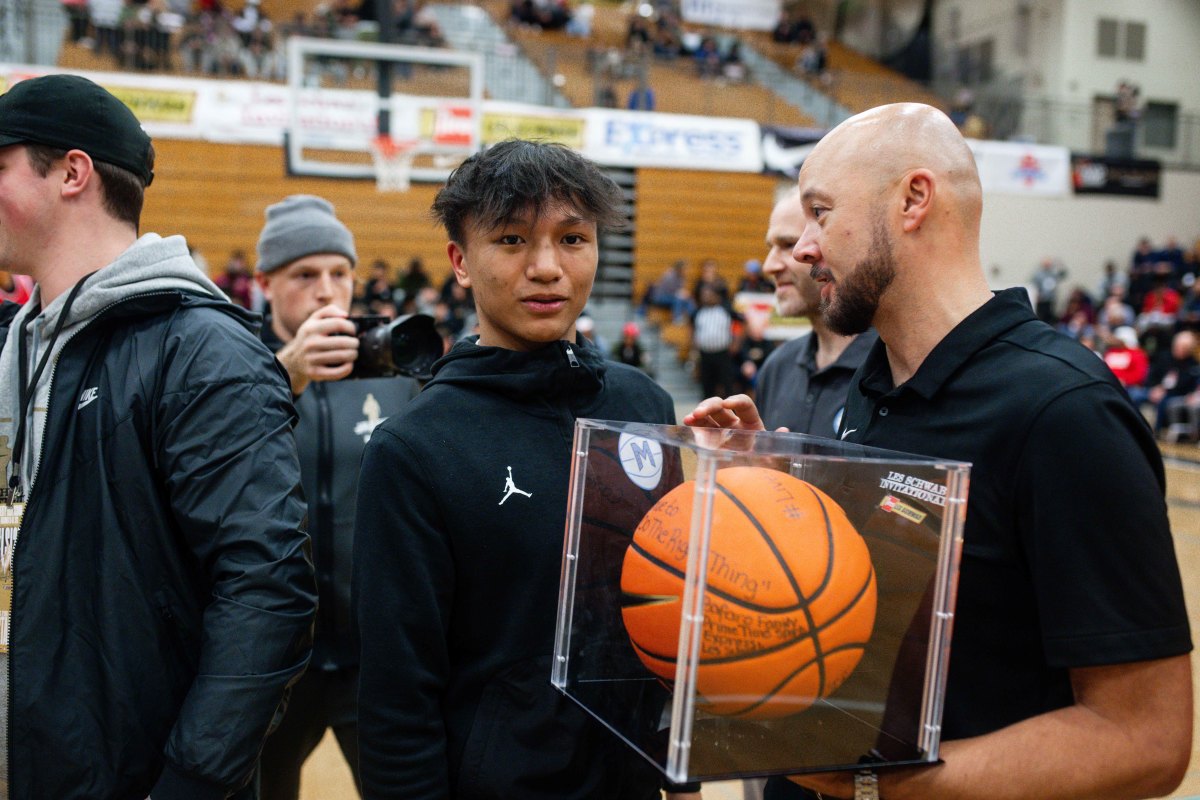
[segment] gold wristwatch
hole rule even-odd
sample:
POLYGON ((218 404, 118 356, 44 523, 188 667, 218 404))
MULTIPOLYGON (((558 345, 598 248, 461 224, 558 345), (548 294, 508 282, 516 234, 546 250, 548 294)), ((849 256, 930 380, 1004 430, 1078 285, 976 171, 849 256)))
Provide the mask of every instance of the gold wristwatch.
POLYGON ((879 800, 878 779, 875 773, 870 769, 860 771, 855 774, 854 783, 855 789, 854 796, 854 800, 879 800))

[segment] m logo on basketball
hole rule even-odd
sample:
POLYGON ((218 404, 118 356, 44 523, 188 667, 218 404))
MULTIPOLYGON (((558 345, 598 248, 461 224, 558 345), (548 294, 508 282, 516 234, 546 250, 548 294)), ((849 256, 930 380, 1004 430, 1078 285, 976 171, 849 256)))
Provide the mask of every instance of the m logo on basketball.
POLYGON ((618 450, 621 463, 626 474, 633 483, 644 490, 651 490, 657 487, 662 475, 662 463, 663 455, 661 445, 655 441, 622 433, 619 440, 618 450))

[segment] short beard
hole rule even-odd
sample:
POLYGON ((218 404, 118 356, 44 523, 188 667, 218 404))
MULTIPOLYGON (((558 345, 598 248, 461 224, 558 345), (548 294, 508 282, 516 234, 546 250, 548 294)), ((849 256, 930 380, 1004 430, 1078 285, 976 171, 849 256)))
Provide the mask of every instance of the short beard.
POLYGON ((871 244, 868 253, 845 278, 836 282, 834 290, 828 298, 823 297, 821 301, 821 313, 828 327, 835 333, 845 336, 856 335, 864 332, 870 328, 878 308, 881 297, 895 278, 896 266, 891 242, 884 228, 877 224, 873 230, 871 244))

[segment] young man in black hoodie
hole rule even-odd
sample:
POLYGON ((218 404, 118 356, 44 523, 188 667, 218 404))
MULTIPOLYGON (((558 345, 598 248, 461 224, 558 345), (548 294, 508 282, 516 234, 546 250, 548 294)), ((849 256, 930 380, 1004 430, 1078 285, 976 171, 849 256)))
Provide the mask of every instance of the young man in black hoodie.
POLYGON ((432 209, 449 234, 448 254, 457 282, 474 293, 481 333, 456 345, 433 369, 434 377, 417 398, 379 427, 365 451, 360 478, 356 530, 355 582, 361 639, 360 734, 362 789, 366 798, 595 798, 659 798, 658 772, 549 684, 574 421, 581 417, 673 424, 671 398, 639 370, 609 361, 575 332, 592 287, 598 263, 598 233, 619 223, 619 189, 589 161, 558 145, 509 140, 463 162, 438 195, 432 209))

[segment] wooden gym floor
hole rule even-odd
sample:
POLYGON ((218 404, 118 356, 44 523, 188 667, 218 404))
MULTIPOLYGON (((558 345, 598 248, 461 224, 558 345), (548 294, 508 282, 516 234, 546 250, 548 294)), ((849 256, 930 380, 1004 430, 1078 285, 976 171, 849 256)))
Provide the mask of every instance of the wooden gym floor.
MULTIPOLYGON (((1168 502, 1177 553, 1187 597, 1194 640, 1200 641, 1200 447, 1194 445, 1163 445, 1168 481, 1168 502)), ((329 733, 305 766, 302 778, 301 800, 347 800, 355 796, 350 775, 333 736, 329 733)), ((1191 767, 1183 783, 1170 798, 1200 800, 1200 725, 1196 726, 1191 767)), ((743 795, 740 782, 706 784, 704 788, 704 800, 742 800, 743 795)), ((1200 665, 1194 668, 1196 695, 1200 699, 1200 665)))

